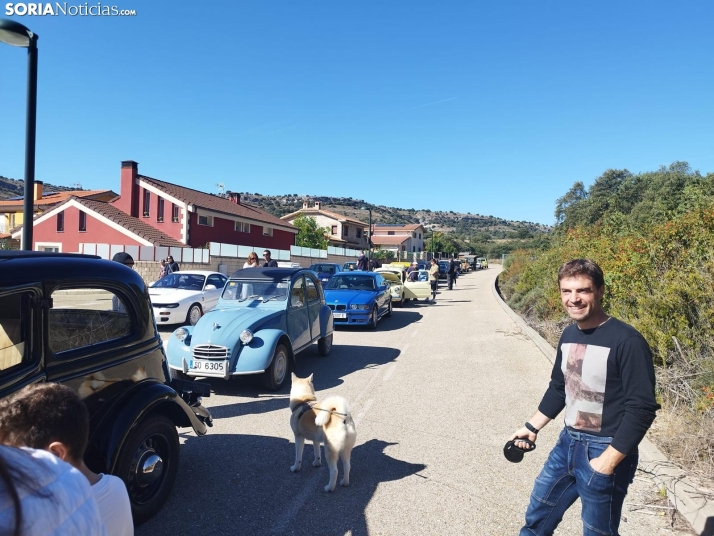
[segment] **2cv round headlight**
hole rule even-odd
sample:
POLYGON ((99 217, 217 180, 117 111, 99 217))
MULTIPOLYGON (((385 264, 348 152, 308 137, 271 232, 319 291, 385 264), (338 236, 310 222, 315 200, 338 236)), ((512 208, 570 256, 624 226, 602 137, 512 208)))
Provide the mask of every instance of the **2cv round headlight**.
POLYGON ((247 330, 244 330, 240 333, 239 337, 242 343, 246 345, 250 343, 253 339, 253 334, 250 330, 246 329, 247 330))

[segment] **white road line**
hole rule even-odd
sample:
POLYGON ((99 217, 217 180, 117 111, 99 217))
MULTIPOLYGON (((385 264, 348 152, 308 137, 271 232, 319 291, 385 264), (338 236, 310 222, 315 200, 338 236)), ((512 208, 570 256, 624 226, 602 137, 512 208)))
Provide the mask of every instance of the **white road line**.
POLYGON ((384 375, 383 380, 384 382, 388 381, 391 376, 394 372, 397 367, 397 363, 393 363, 392 366, 389 367, 387 371, 384 375))
POLYGON ((353 419, 355 423, 355 425, 358 425, 364 416, 369 410, 373 402, 373 399, 369 398, 367 401, 364 405, 362 411, 353 419))
MULTIPOLYGON (((302 490, 294 499, 290 507, 285 513, 271 528, 271 533, 278 534, 284 533, 307 501, 311 497, 316 493, 316 489, 319 484, 319 479, 326 477, 324 471, 314 472, 304 484, 302 490)), ((296 478, 304 478, 304 470, 297 473, 290 473, 296 478)), ((290 472, 289 466, 286 464, 285 471, 290 472)), ((310 462, 310 469, 312 467, 310 462)))

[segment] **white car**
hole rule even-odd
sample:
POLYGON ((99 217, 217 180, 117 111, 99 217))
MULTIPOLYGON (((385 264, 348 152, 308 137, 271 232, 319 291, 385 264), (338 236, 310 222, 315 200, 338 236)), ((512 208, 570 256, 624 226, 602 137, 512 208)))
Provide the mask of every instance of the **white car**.
POLYGON ((428 273, 424 270, 419 270, 419 276, 424 271, 425 277, 417 277, 417 281, 413 281, 409 280, 405 269, 401 266, 385 265, 374 270, 387 280, 390 286, 390 292, 393 303, 400 307, 407 301, 411 299, 417 300, 422 299, 428 299, 431 295, 430 285, 428 281, 428 273))
POLYGON ((153 308, 156 321, 158 325, 184 323, 195 325, 204 313, 215 307, 226 283, 228 278, 221 273, 209 271, 180 271, 169 274, 149 286, 149 293, 153 308))

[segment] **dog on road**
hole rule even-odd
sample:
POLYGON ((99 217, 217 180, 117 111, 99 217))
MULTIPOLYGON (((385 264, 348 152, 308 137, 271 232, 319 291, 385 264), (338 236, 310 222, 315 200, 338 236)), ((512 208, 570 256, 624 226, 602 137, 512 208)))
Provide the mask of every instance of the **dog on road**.
POLYGON ((329 483, 323 488, 327 493, 335 490, 337 478, 337 461, 339 457, 342 462, 344 476, 340 482, 341 486, 349 486, 350 458, 356 439, 355 427, 347 401, 340 396, 332 396, 318 404, 312 380, 312 374, 307 378, 299 378, 293 372, 290 396, 291 417, 290 422, 295 438, 296 456, 294 465, 290 468, 293 473, 301 469, 305 439, 313 441, 315 455, 313 463, 315 467, 321 466, 321 444, 325 445, 325 455, 329 471, 329 483))

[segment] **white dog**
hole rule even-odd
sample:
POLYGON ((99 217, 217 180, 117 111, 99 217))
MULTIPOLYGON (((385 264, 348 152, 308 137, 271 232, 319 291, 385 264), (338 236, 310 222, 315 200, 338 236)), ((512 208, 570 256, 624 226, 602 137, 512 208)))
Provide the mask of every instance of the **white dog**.
POLYGON ((313 441, 315 455, 313 466, 321 466, 321 458, 320 443, 325 444, 325 453, 329 470, 329 484, 323 488, 328 492, 335 491, 337 476, 337 458, 341 458, 344 474, 340 484, 344 486, 349 486, 351 452, 356 440, 355 426, 346 399, 334 395, 321 403, 317 402, 311 374, 308 378, 298 378, 293 372, 290 396, 291 425, 295 438, 296 456, 295 463, 291 468, 292 473, 301 470, 304 443, 306 439, 313 441))

